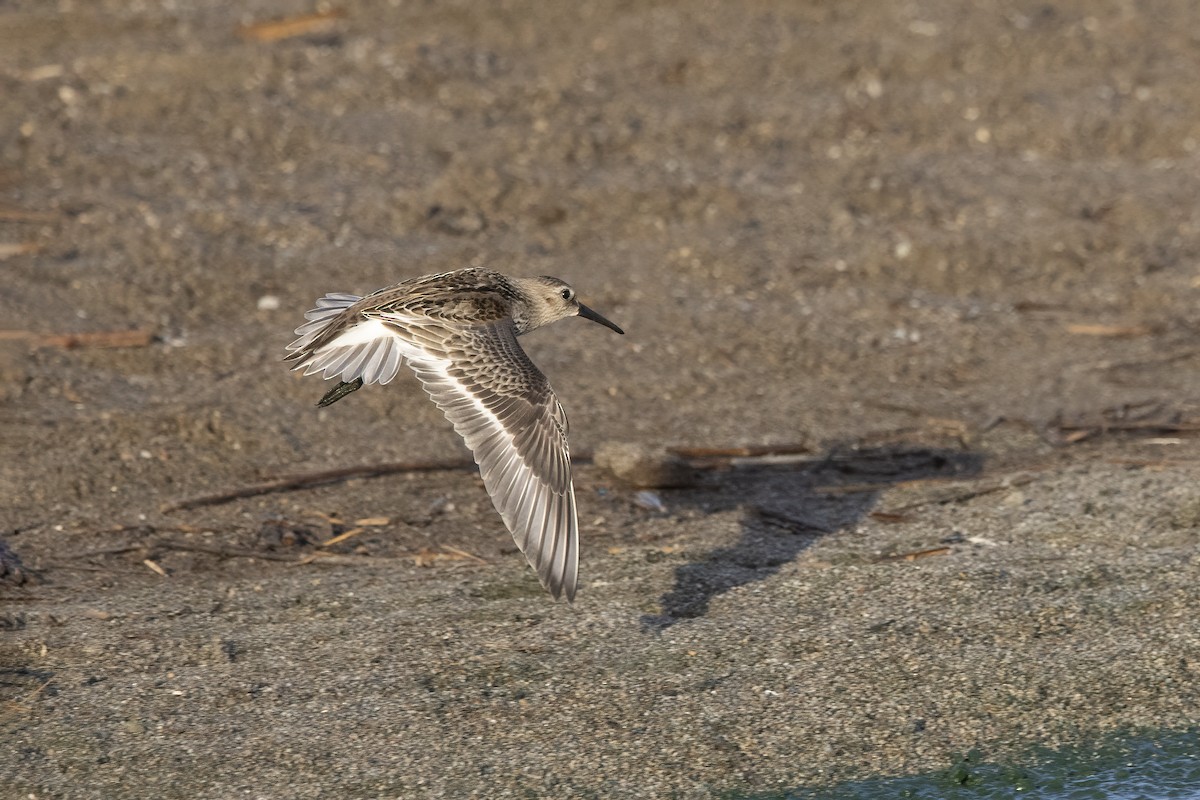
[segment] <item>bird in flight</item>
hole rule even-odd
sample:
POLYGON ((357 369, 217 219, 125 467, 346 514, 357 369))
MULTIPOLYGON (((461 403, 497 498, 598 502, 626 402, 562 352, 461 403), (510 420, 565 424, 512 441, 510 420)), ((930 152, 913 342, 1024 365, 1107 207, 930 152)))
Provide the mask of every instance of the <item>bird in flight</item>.
POLYGON ((325 294, 306 315, 286 358, 298 370, 340 381, 317 404, 325 407, 367 384, 389 384, 406 363, 473 453, 487 491, 516 543, 552 597, 574 601, 578 574, 578 527, 567 438, 568 420, 549 383, 518 343, 517 336, 569 316, 581 316, 623 334, 619 327, 577 300, 571 286, 554 277, 511 277, 488 269, 472 268, 408 279, 363 297, 341 293, 325 294))

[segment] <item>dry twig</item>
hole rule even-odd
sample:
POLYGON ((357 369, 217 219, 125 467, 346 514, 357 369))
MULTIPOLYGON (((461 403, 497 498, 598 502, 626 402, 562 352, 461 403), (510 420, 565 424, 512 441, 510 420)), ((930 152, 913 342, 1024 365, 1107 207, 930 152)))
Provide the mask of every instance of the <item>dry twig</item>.
POLYGON ((31 331, 17 330, 0 330, 0 340, 22 340, 29 341, 33 347, 57 347, 65 349, 82 348, 109 348, 144 347, 152 343, 154 336, 153 331, 142 329, 115 331, 102 331, 62 334, 44 334, 31 331))
POLYGON ((1071 323, 1066 326, 1067 332, 1072 334, 1114 338, 1129 338, 1150 335, 1153 331, 1148 327, 1141 325, 1119 325, 1105 324, 1071 323))
POLYGON ((315 487, 357 478, 375 477, 394 473, 426 472, 467 469, 475 466, 471 459, 461 458, 457 459, 409 462, 396 462, 341 468, 294 475, 249 485, 226 491, 185 499, 164 505, 160 510, 165 513, 224 503, 243 498, 315 487))
POLYGON ((169 540, 159 540, 147 546, 147 549, 164 549, 189 552, 195 552, 227 558, 243 558, 290 562, 297 561, 291 556, 249 549, 175 541, 169 540))
POLYGON ((830 529, 776 510, 756 506, 751 508, 754 513, 765 521, 778 527, 782 527, 795 533, 812 532, 828 534, 834 532, 830 529))
POLYGON ((266 43, 312 34, 327 34, 334 30, 337 19, 344 17, 344 11, 334 9, 326 11, 275 20, 253 23, 239 27, 238 34, 244 38, 266 43))
POLYGON ((909 562, 932 556, 946 555, 952 552, 952 548, 945 546, 932 548, 900 554, 883 556, 878 559, 879 562, 892 562, 905 561, 909 562))
POLYGON ((326 548, 362 533, 367 529, 364 527, 355 527, 324 541, 319 543, 317 547, 326 548))
POLYGON ((888 509, 880 513, 892 515, 899 515, 906 511, 929 505, 942 505, 961 502, 985 495, 1027 484, 1035 480, 1035 476, 1030 474, 1019 474, 992 483, 941 494, 888 509))
POLYGON ((39 695, 43 693, 53 680, 52 678, 46 680, 29 693, 23 702, 13 701, 6 701, 5 705, 11 709, 28 712, 33 710, 31 704, 39 695))
POLYGON ((724 459, 803 454, 811 453, 811 447, 805 444, 780 444, 782 445, 742 446, 721 448, 699 447, 669 447, 667 451, 682 458, 695 459, 706 459, 717 458, 724 459))
POLYGON ((1119 362, 1105 361, 1091 365, 1086 369, 1094 371, 1106 371, 1133 370, 1153 366, 1159 366, 1181 360, 1186 360, 1200 355, 1200 348, 1189 348, 1177 352, 1145 357, 1136 360, 1119 362))
POLYGON ((0 260, 4 260, 11 257, 38 252, 40 248, 36 242, 28 242, 10 243, 0 242, 0 260))
POLYGON ((0 221, 23 223, 43 223, 56 221, 60 215, 54 212, 36 211, 25 209, 5 203, 0 203, 0 221))
MULTIPOLYGON (((384 564, 393 564, 410 560, 412 558, 337 554, 324 551, 317 551, 291 562, 291 566, 302 566, 310 564, 318 564, 334 566, 368 566, 384 564)), ((399 577, 392 577, 388 580, 407 580, 399 577)))

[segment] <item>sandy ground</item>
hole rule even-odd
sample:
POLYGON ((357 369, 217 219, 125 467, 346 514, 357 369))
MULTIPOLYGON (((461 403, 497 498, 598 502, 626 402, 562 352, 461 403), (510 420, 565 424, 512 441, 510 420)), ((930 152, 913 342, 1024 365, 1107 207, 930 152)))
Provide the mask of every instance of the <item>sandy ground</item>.
POLYGON ((995 757, 1129 727, 1176 729, 1200 721, 1200 499, 1194 432, 1200 412, 1200 82, 1192 2, 1078 2, 539 3, 338 2, 342 16, 302 32, 240 26, 317 10, 299 2, 9 2, 0 12, 0 535, 24 566, 0 585, 0 796, 18 798, 714 797, 940 767, 971 746, 995 757), (572 446, 583 455, 611 441, 678 447, 804 445, 801 460, 703 470, 694 486, 642 496, 585 460, 575 474, 584 540, 581 595, 573 607, 544 596, 469 470, 382 475, 164 514, 167 503, 283 475, 348 466, 461 457, 464 448, 413 381, 359 393, 322 412, 312 406, 325 386, 288 373, 278 361, 305 309, 324 291, 367 291, 403 278, 472 264, 565 278, 628 336, 572 319, 525 340, 572 417, 572 446), (148 345, 64 347, 56 335, 148 331, 148 345))

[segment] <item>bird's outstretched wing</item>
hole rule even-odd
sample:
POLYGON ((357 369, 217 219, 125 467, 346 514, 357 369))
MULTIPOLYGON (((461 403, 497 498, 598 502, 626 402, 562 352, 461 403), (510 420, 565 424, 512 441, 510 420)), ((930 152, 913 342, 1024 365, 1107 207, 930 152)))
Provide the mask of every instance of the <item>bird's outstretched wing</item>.
MULTIPOLYGON (((523 554, 552 595, 573 600, 578 582, 578 529, 568 447, 566 417, 547 380, 520 347, 511 318, 474 325, 450 326, 425 316, 367 309, 341 318, 322 307, 309 312, 310 323, 296 330, 301 337, 289 347, 295 368, 341 380, 388 383, 403 362, 409 365, 427 392, 471 449, 490 497, 523 554)), ((339 313, 347 312, 356 300, 341 295, 339 313)))

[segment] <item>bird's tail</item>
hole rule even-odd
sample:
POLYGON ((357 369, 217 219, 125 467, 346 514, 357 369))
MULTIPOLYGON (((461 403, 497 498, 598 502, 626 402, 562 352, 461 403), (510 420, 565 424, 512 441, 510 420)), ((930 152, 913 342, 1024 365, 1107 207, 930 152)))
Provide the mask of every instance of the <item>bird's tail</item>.
POLYGON ((323 342, 318 340, 331 338, 322 334, 333 333, 329 328, 342 312, 354 305, 362 297, 344 293, 330 293, 316 301, 316 307, 305 313, 306 322, 294 330, 298 338, 286 347, 289 353, 285 360, 293 361, 304 359, 323 342))
POLYGON ((341 383, 323 397, 320 406, 329 405, 365 384, 386 384, 395 378, 405 359, 405 346, 384 321, 364 313, 360 297, 348 294, 328 294, 317 301, 317 307, 306 313, 307 322, 296 329, 297 339, 287 346, 289 353, 284 359, 295 370, 302 370, 305 375, 322 374, 325 379, 339 379, 341 383))

